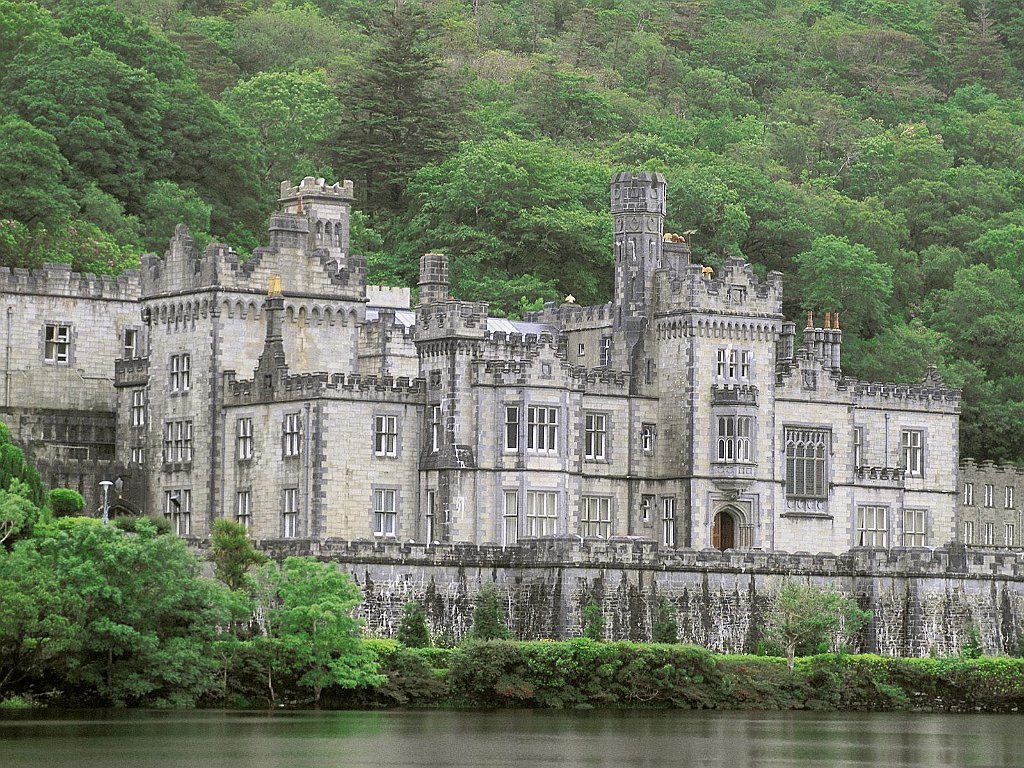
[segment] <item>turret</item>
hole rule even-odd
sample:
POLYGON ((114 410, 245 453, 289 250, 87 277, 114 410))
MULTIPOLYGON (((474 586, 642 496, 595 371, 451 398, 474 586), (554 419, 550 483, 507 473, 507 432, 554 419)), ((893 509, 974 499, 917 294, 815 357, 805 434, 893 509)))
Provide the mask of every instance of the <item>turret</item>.
POLYGON ((611 211, 613 218, 613 245, 615 261, 615 304, 623 308, 625 315, 642 315, 652 298, 654 271, 661 267, 666 205, 666 183, 662 174, 645 172, 640 173, 622 172, 614 176, 611 183, 611 211))
POLYGON ((420 305, 444 301, 448 298, 449 287, 448 266, 447 258, 444 254, 436 253, 427 253, 420 258, 419 281, 419 301, 420 305))
POLYGON ((347 180, 328 185, 323 178, 305 177, 300 184, 294 186, 288 181, 283 181, 280 188, 279 209, 281 213, 304 217, 308 222, 306 242, 308 249, 327 249, 334 258, 344 258, 349 253, 349 224, 351 205, 354 199, 354 189, 352 181, 347 180))

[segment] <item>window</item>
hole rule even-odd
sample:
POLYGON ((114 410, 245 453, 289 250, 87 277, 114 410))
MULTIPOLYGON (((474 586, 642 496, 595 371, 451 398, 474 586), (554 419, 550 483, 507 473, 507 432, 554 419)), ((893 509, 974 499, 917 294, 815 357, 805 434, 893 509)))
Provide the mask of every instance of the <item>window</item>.
POLYGON ((138 331, 135 329, 125 329, 123 333, 123 351, 122 356, 126 359, 131 359, 138 356, 138 331))
POLYGON ((1006 523, 1004 527, 1004 542, 1006 546, 1014 546, 1015 542, 1015 523, 1006 523))
POLYGON ((300 423, 300 413, 285 414, 283 425, 283 457, 297 457, 300 453, 300 448, 301 444, 300 439, 301 432, 300 423))
POLYGON ((247 531, 252 529, 252 495, 250 490, 244 490, 237 493, 236 516, 236 522, 244 527, 247 531))
POLYGON ((663 508, 662 523, 662 544, 667 547, 675 547, 676 541, 675 519, 676 515, 675 497, 666 497, 662 499, 663 508))
POLYGON ((864 427, 854 427, 853 432, 853 466, 855 470, 860 467, 865 466, 864 457, 864 427))
POLYGON ((974 506, 974 485, 971 481, 964 484, 964 506, 974 506))
POLYGON ((436 531, 436 490, 427 490, 426 494, 425 529, 426 543, 429 544, 437 540, 436 531))
POLYGON ((786 465, 785 476, 785 491, 787 497, 804 498, 827 498, 827 478, 826 457, 830 436, 829 430, 786 428, 784 432, 786 465))
POLYGON ((190 390, 190 354, 177 354, 170 357, 170 390, 173 392, 185 392, 190 390))
POLYGON ((585 458, 592 460, 604 460, 606 455, 607 419, 605 414, 588 412, 585 415, 585 458))
POLYGON ((429 407, 429 412, 430 448, 430 452, 435 453, 440 450, 442 434, 441 425, 441 406, 437 405, 433 405, 429 407))
POLYGON ((242 461, 251 460, 253 457, 254 449, 253 426, 251 417, 238 418, 236 427, 237 437, 237 460, 242 461))
POLYGON ((717 350, 716 369, 716 373, 718 377, 725 377, 727 374, 727 351, 724 347, 717 350))
POLYGON ((527 412, 527 450, 534 453, 555 453, 557 448, 558 408, 545 407, 528 407, 527 412))
POLYGON ((187 536, 191 534, 191 489, 178 489, 165 491, 164 517, 171 522, 178 536, 187 536))
POLYGON ((925 510, 911 510, 904 510, 904 524, 902 545, 918 547, 925 546, 926 539, 925 524, 925 510))
POLYGON ((582 537, 594 537, 606 539, 610 538, 611 532, 611 499, 607 497, 592 497, 584 496, 580 530, 582 537))
POLYGON ((164 463, 184 463, 191 462, 193 457, 192 426, 192 420, 166 421, 164 432, 164 463))
POLYGON ((749 350, 718 348, 716 358, 716 372, 718 377, 724 378, 748 380, 750 376, 750 370, 751 356, 749 350))
POLYGON ((751 460, 751 434, 752 416, 719 416, 717 420, 718 431, 717 442, 717 461, 734 463, 739 462, 747 462, 751 460))
POLYGON ((994 486, 991 484, 984 484, 984 506, 991 509, 994 505, 994 486))
POLYGON ((739 352, 740 362, 740 378, 747 381, 750 377, 750 353, 746 349, 739 352))
POLYGON ((641 426, 641 450, 645 453, 649 454, 654 452, 655 440, 656 432, 655 425, 651 423, 643 423, 641 426))
POLYGON ((283 510, 282 517, 284 538, 295 538, 297 534, 298 504, 298 488, 285 488, 283 492, 283 510))
POLYGON ((585 354, 585 344, 581 342, 578 347, 578 356, 584 356, 585 354))
POLYGON ((994 523, 990 522, 986 522, 984 525, 984 538, 983 543, 988 546, 994 545, 994 523))
POLYGON ((54 363, 68 363, 70 358, 70 326, 61 324, 45 324, 44 361, 54 363))
POLYGON ((651 522, 652 515, 655 504, 655 495, 641 494, 640 507, 642 522, 649 523, 651 522))
POLYGON ((923 432, 919 430, 901 430, 901 446, 903 462, 903 467, 910 477, 924 477, 923 432))
POLYGON ((1014 509, 1014 490, 1015 490, 1013 486, 1006 486, 1004 494, 1004 507, 1007 509, 1014 509))
POLYGON ((518 491, 504 491, 503 536, 502 543, 507 546, 516 544, 518 540, 519 516, 519 496, 518 491))
POLYGON ((141 465, 145 463, 145 449, 142 447, 136 446, 131 448, 131 462, 137 464, 141 465))
POLYGON ((888 527, 887 508, 879 506, 857 506, 856 546, 884 547, 888 546, 888 527))
POLYGON ((381 457, 397 457, 397 416, 374 416, 374 455, 381 457))
POLYGON ((973 521, 964 521, 964 544, 974 544, 974 525, 973 521))
POLYGON ((134 390, 132 393, 131 416, 131 425, 135 427, 145 426, 145 390, 134 390))
POLYGON ((374 489, 373 530, 374 536, 395 536, 397 528, 396 490, 392 489, 374 489))
POLYGON ((611 336, 602 336, 600 343, 600 360, 599 365, 605 367, 610 366, 611 362, 611 350, 612 340, 611 336))
POLYGON ((556 504, 557 494, 552 492, 527 491, 526 520, 526 536, 555 536, 557 525, 557 509, 556 504))
POLYGON ((505 412, 504 449, 507 451, 519 451, 519 406, 505 406, 505 412))

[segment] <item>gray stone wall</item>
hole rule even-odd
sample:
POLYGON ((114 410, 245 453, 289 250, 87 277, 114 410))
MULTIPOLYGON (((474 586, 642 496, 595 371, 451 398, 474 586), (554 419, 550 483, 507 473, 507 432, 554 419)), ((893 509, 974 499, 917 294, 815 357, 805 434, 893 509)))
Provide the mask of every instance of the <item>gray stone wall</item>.
POLYGON ((534 541, 510 548, 462 545, 432 546, 377 542, 262 541, 261 545, 274 557, 311 554, 351 572, 365 594, 359 610, 370 635, 393 637, 404 602, 415 599, 424 603, 433 634, 455 641, 470 629, 475 596, 486 583, 495 583, 512 633, 520 639, 565 638, 581 635, 580 607, 593 597, 606 614, 606 639, 649 640, 658 598, 667 599, 677 608, 681 642, 696 643, 718 652, 755 652, 766 616, 783 584, 789 579, 835 587, 873 615, 859 638, 857 650, 893 656, 955 655, 963 648, 972 625, 978 628, 986 654, 1018 654, 1024 631, 1024 565, 1015 554, 995 551, 968 551, 963 548, 856 549, 840 555, 776 552, 665 551, 650 543, 621 540, 603 543, 551 539, 534 541))

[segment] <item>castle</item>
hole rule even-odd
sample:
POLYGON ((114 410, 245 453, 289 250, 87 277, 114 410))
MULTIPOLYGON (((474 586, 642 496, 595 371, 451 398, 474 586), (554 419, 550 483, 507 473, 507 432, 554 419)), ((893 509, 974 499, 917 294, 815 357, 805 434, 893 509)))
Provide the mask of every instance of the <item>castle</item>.
MULTIPOLYGON (((602 306, 550 305, 520 321, 489 317, 487 305, 450 298, 446 256, 428 253, 421 258, 417 303, 411 306, 409 289, 367 286, 365 260, 349 252, 352 185, 311 178, 281 186, 279 211, 270 220, 269 243, 244 262, 224 244, 198 251, 186 228, 179 225, 164 256, 145 255, 140 270, 115 279, 74 274, 65 266, 0 271, 0 293, 7 310, 1 415, 53 485, 77 486, 97 508, 99 480, 116 481, 109 500, 116 510, 163 512, 181 535, 205 537, 218 518, 238 520, 259 540, 466 542, 507 546, 542 537, 652 540, 660 547, 841 552, 857 547, 941 546, 965 538, 965 490, 958 486, 959 395, 931 371, 918 386, 866 383, 842 374, 840 317, 826 313, 821 327, 809 315, 802 333, 782 316, 782 274, 759 277, 743 259, 729 258, 719 270, 692 263, 686 239, 665 233, 666 183, 657 173, 618 173, 611 182, 615 278, 614 301, 602 306)), ((1016 530, 1005 527, 987 545, 1016 545, 1016 530)), ((1006 490, 1007 525, 1018 514, 1006 490)))

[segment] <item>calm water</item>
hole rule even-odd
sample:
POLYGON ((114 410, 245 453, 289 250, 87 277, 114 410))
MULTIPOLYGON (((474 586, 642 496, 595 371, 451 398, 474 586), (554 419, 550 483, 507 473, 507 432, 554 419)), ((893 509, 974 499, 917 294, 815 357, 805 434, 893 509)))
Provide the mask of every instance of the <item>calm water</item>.
POLYGON ((960 715, 655 712, 514 712, 472 713, 441 711, 415 712, 87 712, 49 716, 32 713, 0 714, 0 767, 5 768, 120 768, 234 768, 447 768, 507 766, 557 766, 568 768, 603 766, 725 766, 729 768, 800 766, 885 768, 889 766, 1024 766, 1024 715, 960 715))

